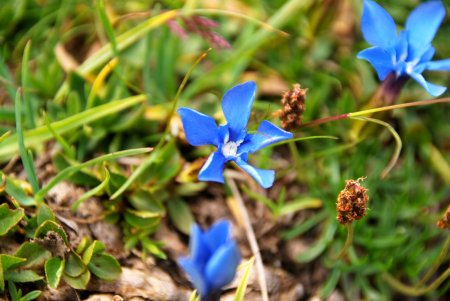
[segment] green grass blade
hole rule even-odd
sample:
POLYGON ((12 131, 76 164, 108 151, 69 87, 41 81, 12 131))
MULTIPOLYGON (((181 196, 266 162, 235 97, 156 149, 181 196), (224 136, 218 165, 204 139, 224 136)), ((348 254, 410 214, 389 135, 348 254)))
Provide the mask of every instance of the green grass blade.
POLYGON ((197 291, 195 289, 190 296, 189 299, 189 301, 200 301, 200 297, 197 295, 197 291))
MULTIPOLYGON (((189 98, 199 91, 207 89, 217 84, 216 80, 211 82, 211 78, 215 79, 219 77, 230 69, 230 65, 235 66, 239 66, 239 69, 244 69, 254 57, 254 53, 273 36, 274 30, 267 30, 267 28, 281 28, 293 18, 298 18, 299 12, 304 11, 312 5, 315 2, 311 0, 298 1, 300 0, 291 0, 286 2, 280 9, 273 14, 271 18, 267 21, 267 25, 257 31, 253 34, 251 39, 249 39, 238 48, 234 50, 232 54, 221 64, 216 66, 210 71, 208 76, 201 77, 192 82, 184 94, 184 98, 189 98)), ((235 70, 235 74, 241 74, 240 70, 235 70)), ((236 81, 232 76, 228 81, 236 81)))
POLYGON ((61 135, 56 132, 52 126, 46 113, 44 111, 44 118, 45 124, 53 136, 59 143, 64 150, 64 151, 68 156, 71 159, 75 159, 75 153, 74 149, 70 147, 70 146, 67 142, 61 135))
POLYGON ((402 141, 400 136, 399 135, 391 125, 385 122, 378 119, 367 117, 349 117, 352 119, 360 120, 375 123, 387 128, 394 138, 396 145, 394 152, 388 164, 383 170, 381 174, 381 179, 385 178, 395 165, 400 155, 402 147, 402 141))
POLYGON ((165 130, 161 139, 155 148, 155 152, 152 153, 148 159, 143 162, 127 180, 109 199, 114 199, 124 192, 142 173, 158 159, 157 156, 159 154, 158 150, 167 142, 166 137, 169 133, 170 129, 170 122, 176 110, 179 98, 189 78, 197 65, 204 59, 211 49, 208 49, 207 51, 201 54, 190 68, 186 75, 184 77, 182 82, 179 87, 176 95, 172 102, 172 106, 168 117, 167 118, 167 124, 165 130))
POLYGON ((292 142, 302 141, 318 139, 328 139, 337 140, 340 138, 333 136, 307 136, 309 137, 304 137, 294 138, 286 140, 280 141, 282 142, 275 143, 268 146, 266 147, 272 147, 281 145, 292 142))
POLYGON ((107 15, 104 0, 101 0, 97 1, 97 11, 104 29, 110 41, 114 55, 114 56, 119 57, 119 52, 116 39, 113 28, 111 24, 107 15))
POLYGON ((254 262, 254 258, 252 257, 251 259, 242 266, 242 268, 245 268, 245 271, 237 289, 236 293, 233 300, 236 301, 243 301, 248 283, 249 276, 254 262))
POLYGON ((279 208, 278 215, 282 216, 283 215, 292 214, 298 211, 306 209, 316 209, 322 207, 322 201, 319 199, 311 197, 301 197, 285 204, 279 208))
MULTIPOLYGON (((178 12, 175 10, 171 10, 151 18, 120 35, 116 39, 118 52, 122 51, 146 35, 147 33, 177 16, 178 12)), ((110 43, 108 43, 99 50, 80 65, 76 71, 82 75, 86 75, 108 62, 113 57, 113 49, 110 43)), ((67 82, 60 89, 55 97, 55 101, 60 101, 66 93, 68 88, 67 82)))
POLYGON ((15 99, 16 87, 13 77, 10 72, 8 65, 5 62, 2 54, 0 51, 0 81, 4 86, 6 90, 6 91, 11 99, 15 99))
POLYGON ((29 69, 29 60, 31 44, 31 40, 27 42, 25 47, 23 56, 22 61, 21 80, 22 88, 23 88, 22 92, 22 96, 25 103, 25 111, 26 123, 28 128, 36 128, 36 117, 34 113, 33 106, 31 100, 28 96, 28 89, 30 88, 29 69))
POLYGON ((114 160, 118 158, 137 155, 150 152, 153 148, 136 148, 138 149, 133 149, 122 151, 115 152, 98 157, 77 165, 71 166, 66 168, 60 172, 44 187, 36 194, 36 201, 37 203, 41 202, 46 194, 56 185, 67 178, 71 175, 85 168, 102 162, 114 160))
POLYGON ((76 211, 81 203, 85 201, 91 197, 94 196, 103 191, 108 184, 110 179, 110 174, 108 170, 105 165, 105 179, 97 186, 83 194, 77 201, 73 203, 71 207, 72 211, 76 211))
POLYGON ((9 135, 10 137, 11 132, 12 131, 9 131, 0 136, 0 145, 9 135))
MULTIPOLYGON (((114 114, 141 102, 147 98, 144 94, 110 102, 71 116, 62 120, 51 123, 51 127, 60 135, 61 135, 77 128, 95 121, 107 116, 114 114)), ((25 146, 28 147, 35 145, 40 144, 49 140, 54 137, 46 125, 24 132, 25 142, 25 146)), ((0 150, 0 162, 4 162, 8 160, 18 152, 18 138, 17 134, 14 134, 5 139, 0 150)))
POLYGON ((15 105, 15 109, 17 138, 19 153, 28 179, 32 187, 33 193, 36 193, 39 189, 39 185, 31 153, 27 151, 24 140, 24 135, 22 127, 22 118, 21 113, 22 109, 21 100, 22 102, 21 95, 21 91, 20 89, 16 92, 15 105))

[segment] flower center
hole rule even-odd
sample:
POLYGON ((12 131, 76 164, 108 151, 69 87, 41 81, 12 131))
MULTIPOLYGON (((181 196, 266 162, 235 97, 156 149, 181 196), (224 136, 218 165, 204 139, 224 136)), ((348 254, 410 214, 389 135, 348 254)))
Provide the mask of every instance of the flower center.
POLYGON ((226 143, 225 143, 222 148, 222 154, 226 157, 236 157, 239 144, 237 142, 233 142, 231 141, 226 143))

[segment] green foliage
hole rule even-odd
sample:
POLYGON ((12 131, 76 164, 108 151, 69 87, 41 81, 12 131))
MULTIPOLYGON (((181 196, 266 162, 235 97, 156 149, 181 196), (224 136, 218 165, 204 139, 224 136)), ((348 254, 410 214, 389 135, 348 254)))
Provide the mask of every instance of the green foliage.
POLYGON ((194 222, 194 218, 189 208, 186 203, 182 201, 177 199, 172 200, 168 201, 168 212, 171 220, 177 228, 178 230, 187 235, 189 235, 191 226, 194 222))
POLYGON ((52 257, 47 260, 45 264, 45 273, 48 284, 51 288, 55 289, 57 288, 59 284, 65 268, 65 262, 64 260, 57 257, 52 257))
POLYGON ((8 205, 7 204, 4 204, 0 205, 0 236, 2 236, 6 234, 23 218, 24 214, 24 210, 21 208, 19 208, 15 210, 9 209, 8 205))
POLYGON ((240 268, 245 268, 242 278, 237 289, 233 300, 236 301, 243 301, 245 296, 246 289, 248 284, 248 280, 253 266, 254 260, 254 258, 252 258, 243 266, 240 268))

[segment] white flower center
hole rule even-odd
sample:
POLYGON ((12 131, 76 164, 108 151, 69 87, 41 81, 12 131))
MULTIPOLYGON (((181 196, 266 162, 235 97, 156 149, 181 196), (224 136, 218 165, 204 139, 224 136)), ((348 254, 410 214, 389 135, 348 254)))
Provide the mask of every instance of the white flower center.
POLYGON ((406 68, 405 69, 407 70, 405 70, 407 74, 411 74, 412 73, 414 68, 416 64, 416 62, 409 62, 406 64, 406 68))
POLYGON ((222 148, 222 154, 226 157, 236 157, 239 144, 237 142, 233 142, 231 141, 226 143, 225 143, 222 148))

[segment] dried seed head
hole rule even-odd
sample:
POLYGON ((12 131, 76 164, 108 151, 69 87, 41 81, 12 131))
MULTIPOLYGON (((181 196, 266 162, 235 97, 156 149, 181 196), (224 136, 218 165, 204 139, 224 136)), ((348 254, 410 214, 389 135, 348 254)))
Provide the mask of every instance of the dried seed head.
POLYGON ((450 204, 449 206, 441 219, 437 222, 437 226, 442 229, 446 229, 450 230, 450 204))
POLYGON ((364 180, 364 178, 360 178, 356 180, 347 180, 345 187, 339 194, 337 200, 337 210, 338 214, 337 219, 341 224, 347 224, 360 219, 366 214, 367 204, 369 198, 367 194, 367 189, 360 185, 360 181, 364 180))
POLYGON ((294 84, 292 89, 288 91, 283 93, 281 102, 282 108, 278 113, 281 123, 282 128, 286 130, 292 130, 300 126, 302 122, 302 115, 305 109, 305 102, 307 91, 307 89, 302 89, 300 84, 294 84))

